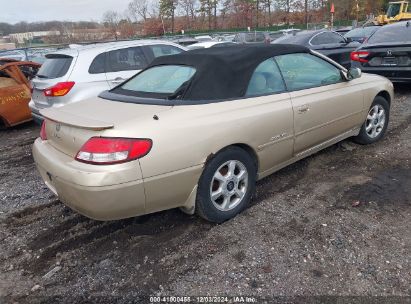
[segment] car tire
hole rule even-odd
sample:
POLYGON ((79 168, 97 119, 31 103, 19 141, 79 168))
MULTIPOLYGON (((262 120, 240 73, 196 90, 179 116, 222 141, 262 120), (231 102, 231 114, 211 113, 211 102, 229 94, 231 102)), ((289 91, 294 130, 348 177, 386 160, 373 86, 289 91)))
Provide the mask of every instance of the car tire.
POLYGON ((212 159, 208 161, 199 181, 196 200, 196 213, 201 217, 211 222, 221 223, 232 218, 245 209, 249 204, 254 194, 256 181, 256 167, 254 159, 243 149, 233 146, 225 149, 215 155, 212 159))
POLYGON ((356 143, 364 145, 371 144, 380 140, 384 135, 388 127, 390 111, 390 107, 388 101, 383 97, 377 96, 371 106, 369 110, 365 121, 361 128, 359 135, 353 138, 356 143))

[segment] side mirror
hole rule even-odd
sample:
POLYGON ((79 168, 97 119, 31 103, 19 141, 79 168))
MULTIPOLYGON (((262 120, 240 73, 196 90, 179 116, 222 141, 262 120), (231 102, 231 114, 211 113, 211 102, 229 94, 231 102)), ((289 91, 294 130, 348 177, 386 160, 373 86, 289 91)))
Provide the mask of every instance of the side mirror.
POLYGON ((362 72, 361 69, 357 68, 350 68, 347 73, 347 80, 353 80, 361 77, 362 76, 362 72))

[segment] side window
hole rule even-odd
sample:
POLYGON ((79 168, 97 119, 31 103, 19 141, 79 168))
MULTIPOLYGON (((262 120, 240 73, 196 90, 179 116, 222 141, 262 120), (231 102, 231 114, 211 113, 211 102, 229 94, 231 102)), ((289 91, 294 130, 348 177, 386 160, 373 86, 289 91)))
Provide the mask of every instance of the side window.
POLYGON ((325 33, 321 33, 315 36, 310 40, 310 44, 313 45, 319 45, 326 44, 328 43, 325 36, 325 33))
POLYGON ((331 32, 329 33, 330 37, 329 40, 334 42, 332 43, 345 43, 345 41, 344 37, 337 33, 331 32))
POLYGON ((271 58, 259 64, 255 70, 251 78, 247 89, 246 96, 255 96, 260 95, 273 94, 283 92, 286 90, 281 74, 276 64, 272 58, 271 58))
POLYGON ((345 41, 343 37, 336 33, 330 32, 323 32, 314 37, 310 42, 312 45, 316 45, 331 44, 344 43, 345 41))
POLYGON ((298 53, 296 54, 289 54, 276 57, 276 60, 284 77, 288 90, 292 91, 321 86, 337 83, 342 81, 341 71, 336 67, 324 60, 314 55, 303 53, 298 53))
POLYGON ((264 34, 260 33, 246 33, 245 36, 245 41, 248 42, 261 42, 265 41, 265 37, 264 34))
POLYGON ((149 45, 148 47, 150 48, 153 53, 154 58, 160 57, 162 56, 179 54, 179 53, 183 52, 183 50, 179 48, 169 45, 149 45))
POLYGON ((102 53, 95 57, 90 66, 88 71, 90 74, 94 74, 105 73, 105 63, 106 53, 102 53))
POLYGON ((141 47, 134 47, 130 48, 115 50, 108 52, 108 64, 109 72, 113 72, 133 70, 141 70, 147 66, 147 61, 145 56, 141 47))

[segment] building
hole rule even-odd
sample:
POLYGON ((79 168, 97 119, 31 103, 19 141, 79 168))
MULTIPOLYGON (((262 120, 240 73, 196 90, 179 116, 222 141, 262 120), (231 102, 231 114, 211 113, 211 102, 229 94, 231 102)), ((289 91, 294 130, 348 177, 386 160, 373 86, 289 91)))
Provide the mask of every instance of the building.
POLYGON ((56 36, 60 35, 60 31, 37 31, 39 32, 34 32, 16 33, 10 34, 10 40, 18 44, 23 44, 29 41, 32 41, 36 39, 40 39, 44 37, 55 36, 56 36))
POLYGON ((0 50, 7 50, 14 49, 16 47, 15 44, 10 41, 10 37, 8 36, 2 36, 4 37, 0 37, 0 50))

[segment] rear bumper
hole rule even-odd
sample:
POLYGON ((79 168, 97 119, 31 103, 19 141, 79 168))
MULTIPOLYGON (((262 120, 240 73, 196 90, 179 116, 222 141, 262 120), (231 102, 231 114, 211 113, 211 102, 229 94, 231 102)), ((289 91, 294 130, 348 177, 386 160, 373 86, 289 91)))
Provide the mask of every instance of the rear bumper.
POLYGON ((36 107, 32 99, 29 103, 29 106, 31 113, 33 119, 36 123, 41 125, 44 119, 44 117, 40 114, 40 110, 36 107))
POLYGON ((364 67, 357 64, 352 66, 358 67, 365 73, 375 74, 383 76, 389 79, 393 82, 411 82, 411 67, 364 67))
POLYGON ((37 167, 45 183, 59 198, 63 203, 78 212, 90 218, 98 220, 115 220, 145 214, 145 200, 144 185, 141 176, 141 172, 136 172, 136 179, 129 181, 118 183, 114 183, 123 172, 125 175, 130 174, 130 170, 140 170, 138 166, 130 166, 117 165, 117 170, 108 170, 106 166, 95 166, 78 163, 68 156, 58 151, 45 142, 37 139, 33 146, 33 156, 37 167))

